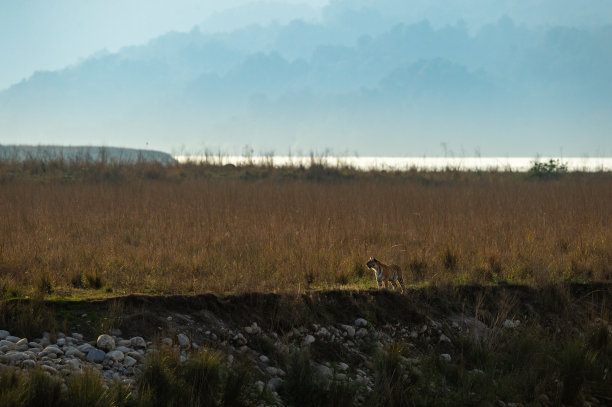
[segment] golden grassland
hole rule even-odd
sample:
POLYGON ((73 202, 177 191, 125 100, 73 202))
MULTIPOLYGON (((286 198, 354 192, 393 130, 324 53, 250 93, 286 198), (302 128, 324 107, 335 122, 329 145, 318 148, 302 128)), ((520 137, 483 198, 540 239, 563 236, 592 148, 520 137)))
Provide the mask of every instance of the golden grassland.
POLYGON ((612 173, 570 173, 536 179, 520 173, 440 171, 368 172, 314 165, 310 168, 239 167, 189 163, 166 166, 153 164, 53 163, 0 163, 0 293, 4 298, 40 292, 81 296, 94 292, 202 293, 293 292, 316 288, 375 287, 374 279, 364 265, 369 256, 401 265, 409 285, 517 282, 538 285, 563 281, 611 280, 612 276, 612 173))

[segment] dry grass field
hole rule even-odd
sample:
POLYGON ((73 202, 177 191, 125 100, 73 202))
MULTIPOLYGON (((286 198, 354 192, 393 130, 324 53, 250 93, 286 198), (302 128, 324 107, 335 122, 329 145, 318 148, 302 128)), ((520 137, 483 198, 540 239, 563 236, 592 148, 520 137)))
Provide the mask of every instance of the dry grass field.
POLYGON ((92 163, 38 163, 0 163, 0 293, 5 298, 40 292, 58 295, 103 295, 107 292, 190 293, 293 292, 319 288, 375 287, 374 278, 364 265, 370 255, 404 268, 407 282, 414 285, 513 282, 542 285, 550 282, 608 280, 612 279, 612 173, 570 173, 552 177, 537 178, 515 173, 446 171, 430 173, 415 171, 394 173, 366 172, 316 165, 311 168, 282 169, 185 164, 166 167, 152 164, 119 165, 92 163))

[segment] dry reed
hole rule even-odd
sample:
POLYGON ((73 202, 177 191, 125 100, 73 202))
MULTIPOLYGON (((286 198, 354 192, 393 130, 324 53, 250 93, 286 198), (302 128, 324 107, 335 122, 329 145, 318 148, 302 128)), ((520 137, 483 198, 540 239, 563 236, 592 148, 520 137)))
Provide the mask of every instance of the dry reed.
POLYGON ((539 285, 565 280, 609 280, 612 276, 612 174, 568 174, 553 180, 529 180, 520 174, 442 172, 364 173, 321 168, 284 170, 198 166, 193 164, 166 167, 151 165, 99 165, 91 164, 57 165, 54 172, 48 164, 43 172, 24 165, 0 167, 0 289, 12 296, 18 286, 33 291, 42 277, 50 280, 55 293, 74 293, 78 289, 70 284, 81 276, 95 276, 116 292, 192 293, 207 292, 286 291, 341 286, 374 287, 374 282, 364 265, 369 255, 401 265, 411 283, 489 283, 508 281, 539 285))

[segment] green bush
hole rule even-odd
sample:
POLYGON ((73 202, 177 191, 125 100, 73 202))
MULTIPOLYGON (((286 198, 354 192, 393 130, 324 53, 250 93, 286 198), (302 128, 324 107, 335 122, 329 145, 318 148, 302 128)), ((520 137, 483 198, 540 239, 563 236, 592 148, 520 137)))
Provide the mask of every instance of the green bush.
POLYGON ((567 164, 563 163, 558 159, 551 159, 546 162, 540 162, 537 160, 532 161, 532 167, 528 170, 528 175, 532 177, 542 178, 546 177, 557 176, 568 172, 567 164))

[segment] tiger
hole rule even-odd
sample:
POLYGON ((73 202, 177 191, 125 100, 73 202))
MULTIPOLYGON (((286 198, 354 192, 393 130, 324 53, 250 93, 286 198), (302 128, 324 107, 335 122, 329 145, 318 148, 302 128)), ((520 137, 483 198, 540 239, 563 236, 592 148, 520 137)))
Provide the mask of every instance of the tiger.
POLYGON ((399 283, 402 295, 405 291, 405 287, 403 281, 402 272, 399 266, 394 264, 388 265, 383 263, 372 257, 370 257, 369 261, 366 263, 367 267, 374 271, 376 280, 379 288, 386 288, 389 281, 397 291, 397 283, 399 283))

